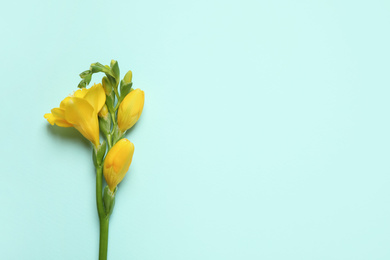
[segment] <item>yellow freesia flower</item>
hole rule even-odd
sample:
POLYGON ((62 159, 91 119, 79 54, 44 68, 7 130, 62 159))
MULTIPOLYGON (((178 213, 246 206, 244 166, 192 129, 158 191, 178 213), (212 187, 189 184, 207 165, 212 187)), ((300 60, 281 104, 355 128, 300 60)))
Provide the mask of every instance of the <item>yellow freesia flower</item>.
POLYGON ((119 129, 122 133, 129 129, 137 122, 141 115, 143 109, 144 103, 144 91, 139 89, 135 89, 125 96, 119 107, 118 112, 118 125, 119 129))
POLYGON ((122 181, 131 164, 134 151, 134 145, 127 139, 121 139, 110 149, 106 157, 104 162, 103 173, 110 190, 114 191, 115 187, 122 181))
POLYGON ((75 91, 73 95, 65 98, 60 104, 60 108, 53 108, 50 113, 45 114, 44 116, 52 126, 55 124, 61 127, 74 127, 86 138, 92 142, 95 147, 98 147, 99 143, 99 133, 98 114, 105 103, 106 97, 104 90, 101 84, 99 83, 88 89, 82 89, 75 91))

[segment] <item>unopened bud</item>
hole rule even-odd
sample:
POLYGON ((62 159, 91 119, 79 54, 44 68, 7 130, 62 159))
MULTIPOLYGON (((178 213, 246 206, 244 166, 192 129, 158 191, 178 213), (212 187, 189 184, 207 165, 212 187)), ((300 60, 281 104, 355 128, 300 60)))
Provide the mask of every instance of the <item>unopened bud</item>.
POLYGON ((106 105, 104 105, 100 111, 98 115, 99 115, 100 118, 105 118, 107 117, 109 113, 108 109, 106 105))
POLYGON ((104 162, 103 173, 106 181, 110 190, 114 191, 116 187, 123 179, 131 164, 134 151, 134 145, 127 139, 120 139, 109 151, 104 162))
POLYGON ((131 82, 132 82, 132 72, 130 69, 125 75, 123 79, 124 83, 127 84, 131 82))
POLYGON ((104 89, 107 96, 111 94, 113 90, 113 88, 110 81, 109 80, 106 76, 102 78, 102 84, 104 89))
POLYGON ((128 94, 126 96, 121 103, 118 110, 118 125, 120 132, 124 132, 133 126, 137 122, 141 115, 143 109, 144 103, 144 91, 139 89, 135 89, 128 94))

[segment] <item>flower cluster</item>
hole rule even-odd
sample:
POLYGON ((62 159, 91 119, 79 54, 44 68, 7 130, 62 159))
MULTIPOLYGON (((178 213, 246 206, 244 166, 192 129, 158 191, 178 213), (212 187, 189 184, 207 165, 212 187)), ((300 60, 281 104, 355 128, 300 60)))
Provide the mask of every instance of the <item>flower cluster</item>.
POLYGON ((97 208, 100 224, 99 260, 107 260, 108 236, 108 223, 115 204, 115 197, 117 186, 124 178, 131 164, 134 151, 134 144, 124 137, 125 133, 139 120, 144 106, 144 91, 132 88, 132 72, 128 71, 121 81, 118 61, 112 60, 109 66, 98 63, 91 64, 90 69, 80 73, 81 80, 78 86, 80 89, 64 99, 57 108, 53 108, 50 113, 44 115, 50 124, 62 127, 74 127, 93 144, 93 161, 96 168, 96 192, 97 208), (94 84, 91 88, 86 88, 90 82, 93 74, 100 72, 105 74, 100 84, 94 84), (102 184, 103 175, 107 184, 103 191, 102 184), (106 139, 100 142, 100 132, 106 139))
POLYGON ((63 100, 58 108, 53 108, 50 113, 44 115, 50 124, 62 127, 73 127, 78 130, 81 134, 93 144, 94 150, 93 155, 96 168, 102 168, 105 179, 111 192, 115 192, 117 185, 121 182, 129 168, 131 163, 134 150, 134 145, 127 139, 123 138, 126 131, 135 125, 140 117, 144 106, 144 93, 141 89, 132 89, 132 71, 127 72, 123 79, 119 81, 119 67, 117 61, 113 60, 110 66, 104 66, 99 63, 95 63, 91 65, 90 69, 80 74, 82 80, 79 85, 79 89, 63 100), (102 83, 96 84, 89 88, 86 88, 90 81, 93 73, 102 72, 106 74, 102 79, 102 83), (99 133, 99 129, 107 140, 100 143, 99 133), (105 157, 107 147, 106 142, 108 145, 108 151, 105 157))

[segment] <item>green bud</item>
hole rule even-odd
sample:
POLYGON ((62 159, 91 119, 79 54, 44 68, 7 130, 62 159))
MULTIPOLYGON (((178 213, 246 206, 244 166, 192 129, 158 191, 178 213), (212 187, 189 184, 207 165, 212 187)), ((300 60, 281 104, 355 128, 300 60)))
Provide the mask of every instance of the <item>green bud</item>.
POLYGON ((80 82, 78 85, 78 88, 84 88, 89 84, 91 80, 92 74, 86 74, 81 73, 80 75, 81 77, 81 74, 83 74, 83 78, 84 77, 80 82))
POLYGON ((130 91, 133 84, 132 82, 126 84, 124 80, 122 80, 120 86, 120 100, 121 102, 130 91))
POLYGON ((106 135, 108 135, 110 133, 111 127, 111 118, 109 114, 108 113, 108 106, 107 108, 106 105, 102 108, 105 108, 107 112, 107 115, 105 116, 101 116, 100 117, 101 113, 99 113, 99 127, 102 132, 106 135))
POLYGON ((108 95, 106 97, 106 104, 108 109, 110 113, 112 113, 116 110, 114 109, 115 107, 115 95, 113 91, 108 95))
POLYGON ((107 67, 97 62, 92 64, 91 63, 90 70, 93 73, 101 72, 106 73, 111 75, 112 74, 110 69, 111 68, 107 66, 107 67))
POLYGON ((106 76, 102 78, 102 84, 106 94, 107 95, 111 94, 111 93, 113 89, 112 85, 108 78, 106 76))
POLYGON ((82 79, 78 85, 78 89, 79 87, 81 89, 86 87, 86 82, 83 80, 82 79))
POLYGON ((120 76, 120 72, 118 62, 114 60, 111 60, 111 64, 110 65, 112 73, 115 78, 117 82, 119 82, 120 76))
POLYGON ((99 145, 99 146, 96 151, 95 147, 93 150, 93 160, 95 167, 98 167, 102 165, 103 163, 103 159, 106 152, 106 143, 104 140, 103 143, 99 145))
POLYGON ((113 86, 114 90, 114 92, 117 87, 119 83, 119 80, 117 84, 117 80, 113 77, 109 75, 108 74, 108 78, 111 85, 113 86))
POLYGON ((111 191, 107 185, 104 189, 103 196, 103 201, 105 209, 107 216, 110 216, 113 210, 115 203, 115 195, 117 188, 115 188, 114 192, 111 191))
POLYGON ((124 83, 128 84, 128 83, 132 82, 132 72, 130 69, 125 75, 123 79, 124 83))
POLYGON ((83 72, 78 75, 83 79, 87 76, 92 74, 93 73, 89 70, 85 70, 87 71, 83 71, 83 72))

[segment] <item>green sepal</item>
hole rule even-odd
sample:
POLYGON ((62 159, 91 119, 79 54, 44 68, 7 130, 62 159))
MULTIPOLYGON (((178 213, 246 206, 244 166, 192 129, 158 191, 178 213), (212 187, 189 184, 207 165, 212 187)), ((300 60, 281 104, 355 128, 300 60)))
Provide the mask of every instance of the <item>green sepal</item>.
POLYGON ((115 145, 118 141, 124 137, 124 133, 120 131, 117 125, 115 125, 113 131, 114 129, 113 134, 113 145, 115 145))
POLYGON ((128 83, 124 83, 126 82, 123 80, 121 80, 120 87, 120 100, 121 102, 130 91, 132 87, 133 83, 132 82, 128 83))
POLYGON ((90 83, 92 76, 92 74, 84 74, 82 72, 80 75, 81 78, 81 75, 82 74, 83 74, 83 76, 83 78, 78 85, 78 88, 84 88, 90 83))
POLYGON ((120 72, 118 62, 115 60, 111 60, 110 66, 111 68, 112 73, 116 80, 116 82, 119 82, 120 76, 120 72))
POLYGON ((113 91, 113 87, 110 80, 106 77, 108 76, 104 76, 102 79, 102 85, 105 91, 106 95, 107 95, 113 91))
POLYGON ((110 114, 106 114, 108 115, 105 117, 99 117, 99 127, 102 132, 105 135, 109 134, 111 129, 111 119, 110 114))
POLYGON ((106 141, 103 141, 96 150, 94 147, 93 152, 93 161, 96 168, 101 166, 103 163, 103 159, 106 152, 106 141))
POLYGON ((113 87, 114 91, 117 91, 117 86, 118 88, 119 81, 116 80, 113 76, 107 75, 108 78, 110 82, 113 87))
POLYGON ((83 72, 78 75, 83 79, 87 76, 92 74, 93 73, 89 70, 85 70, 87 71, 83 71, 83 72))
POLYGON ((115 96, 114 92, 111 92, 111 94, 106 96, 106 104, 108 109, 110 113, 114 113, 115 109, 114 106, 115 108, 115 96))
POLYGON ((113 210, 115 203, 115 194, 117 190, 117 188, 112 192, 107 185, 104 189, 103 194, 103 201, 105 209, 106 215, 109 216, 110 216, 113 210))

